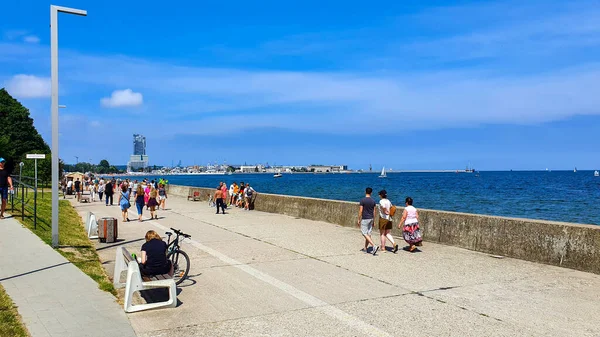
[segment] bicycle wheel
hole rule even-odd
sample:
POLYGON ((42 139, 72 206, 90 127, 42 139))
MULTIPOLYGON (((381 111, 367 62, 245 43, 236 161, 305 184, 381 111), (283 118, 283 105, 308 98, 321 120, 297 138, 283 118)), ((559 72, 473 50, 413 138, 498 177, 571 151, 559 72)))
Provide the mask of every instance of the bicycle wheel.
POLYGON ((167 257, 172 262, 174 269, 173 279, 176 281, 176 284, 180 284, 187 276, 189 272, 190 266, 190 261, 188 256, 183 250, 179 250, 170 253, 167 257))

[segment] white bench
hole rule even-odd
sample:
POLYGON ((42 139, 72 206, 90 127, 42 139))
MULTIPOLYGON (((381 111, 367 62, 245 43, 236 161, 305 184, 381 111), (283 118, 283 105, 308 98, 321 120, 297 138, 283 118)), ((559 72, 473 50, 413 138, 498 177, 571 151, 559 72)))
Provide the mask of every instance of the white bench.
POLYGON ((125 285, 125 292, 124 309, 127 313, 165 307, 176 307, 177 301, 176 285, 172 277, 167 274, 150 277, 142 277, 138 263, 124 247, 117 247, 116 253, 114 275, 114 279, 113 283, 116 289, 121 288, 125 285), (164 302, 150 303, 137 305, 133 305, 132 302, 134 292, 144 290, 153 289, 156 288, 169 288, 169 300, 164 302), (125 283, 120 282, 121 273, 127 269, 127 279, 125 283))
POLYGON ((96 217, 93 213, 88 211, 86 218, 87 229, 88 233, 88 238, 91 239, 98 239, 98 223, 96 217))

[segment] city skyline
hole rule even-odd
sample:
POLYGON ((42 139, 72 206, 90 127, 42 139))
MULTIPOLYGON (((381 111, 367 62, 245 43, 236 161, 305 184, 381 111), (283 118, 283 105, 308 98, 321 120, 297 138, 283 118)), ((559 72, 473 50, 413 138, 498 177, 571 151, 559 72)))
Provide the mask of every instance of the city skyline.
MULTIPOLYGON (((152 144, 146 151, 156 165, 167 165, 173 160, 191 164, 195 161, 274 162, 296 165, 314 162, 343 163, 357 169, 383 166, 401 169, 461 169, 469 164, 482 170, 599 169, 596 131, 600 125, 600 100, 593 89, 600 78, 600 4, 593 1, 562 2, 558 1, 437 1, 425 3, 418 1, 371 3, 348 1, 254 4, 189 3, 165 16, 158 6, 145 6, 136 0, 122 5, 122 10, 114 13, 107 4, 68 1, 63 5, 88 9, 87 18, 60 18, 60 102, 68 107, 60 111, 60 158, 69 161, 75 156, 124 164, 130 156, 131 134, 144 134, 152 144)), ((30 109, 36 127, 49 144, 50 128, 48 3, 36 1, 5 3, 5 11, 29 15, 4 17, 0 24, 0 85, 30 109)))

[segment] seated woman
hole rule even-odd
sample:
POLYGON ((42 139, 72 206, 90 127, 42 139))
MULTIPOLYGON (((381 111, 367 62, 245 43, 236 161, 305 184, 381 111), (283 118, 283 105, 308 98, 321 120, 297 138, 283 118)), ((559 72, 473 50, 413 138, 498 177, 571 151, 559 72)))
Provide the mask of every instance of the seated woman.
POLYGON ((173 275, 173 267, 171 261, 167 259, 166 255, 167 245, 155 231, 151 230, 145 234, 146 243, 142 244, 141 251, 140 271, 145 276, 151 276, 165 274, 173 275))

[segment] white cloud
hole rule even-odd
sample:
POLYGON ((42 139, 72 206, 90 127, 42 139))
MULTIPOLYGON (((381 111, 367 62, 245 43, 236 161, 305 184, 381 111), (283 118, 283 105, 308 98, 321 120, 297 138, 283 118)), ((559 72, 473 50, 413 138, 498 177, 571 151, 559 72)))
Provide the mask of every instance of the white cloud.
POLYGON ((102 98, 101 101, 102 106, 109 107, 140 106, 143 102, 143 97, 141 93, 134 92, 130 89, 126 89, 124 90, 119 90, 113 91, 110 98, 108 97, 102 98))
POLYGON ((36 44, 40 42, 40 38, 34 35, 27 35, 29 36, 25 36, 23 39, 24 42, 36 44))
POLYGON ((9 40, 14 40, 19 38, 27 34, 27 31, 25 30, 9 30, 4 32, 4 36, 9 40))
MULTIPOLYGON (((379 127, 411 129, 455 127, 495 123, 500 124, 540 123, 564 119, 579 115, 600 115, 600 97, 594 88, 600 80, 600 63, 596 63, 600 45, 590 43, 600 40, 600 5, 593 10, 574 9, 536 15, 534 20, 528 19, 532 11, 521 14, 522 8, 508 20, 492 25, 480 15, 432 14, 420 17, 421 26, 445 19, 445 27, 453 27, 458 19, 470 18, 471 22, 457 31, 453 30, 405 42, 406 49, 389 49, 375 37, 369 54, 340 48, 339 44, 331 43, 332 50, 347 53, 352 64, 327 71, 285 70, 262 69, 258 66, 231 68, 180 66, 186 61, 160 62, 120 55, 90 55, 67 50, 61 51, 61 84, 77 88, 81 93, 99 96, 93 92, 99 88, 135 88, 156 99, 162 106, 147 107, 147 113, 159 113, 168 110, 175 124, 221 125, 240 119, 252 126, 284 127, 305 130, 349 132, 364 129, 364 122, 385 116, 386 122, 379 127), (360 62, 376 56, 392 59, 383 65, 371 63, 368 69, 360 62), (453 64, 457 60, 468 60, 475 57, 486 58, 476 62, 453 64), (567 48, 570 54, 556 52, 567 48)), ((24 59, 47 65, 49 52, 46 47, 29 44, 0 44, 0 67, 17 64, 24 59)), ((101 100, 104 107, 135 106, 143 103, 143 95, 129 89, 116 91, 101 100)), ((276 45, 270 49, 291 49, 294 44, 304 44, 298 39, 291 39, 284 47, 276 45)), ((477 7, 472 10, 494 16, 499 12, 495 9, 477 7)), ((377 36, 370 31, 357 37, 377 36)), ((319 46, 319 35, 311 38, 319 46)), ((457 13, 469 13, 461 8, 457 13)))
POLYGON ((20 75, 16 75, 6 82, 6 90, 12 95, 19 98, 32 98, 49 97, 51 93, 51 83, 50 78, 40 77, 32 75, 18 74, 20 75))

